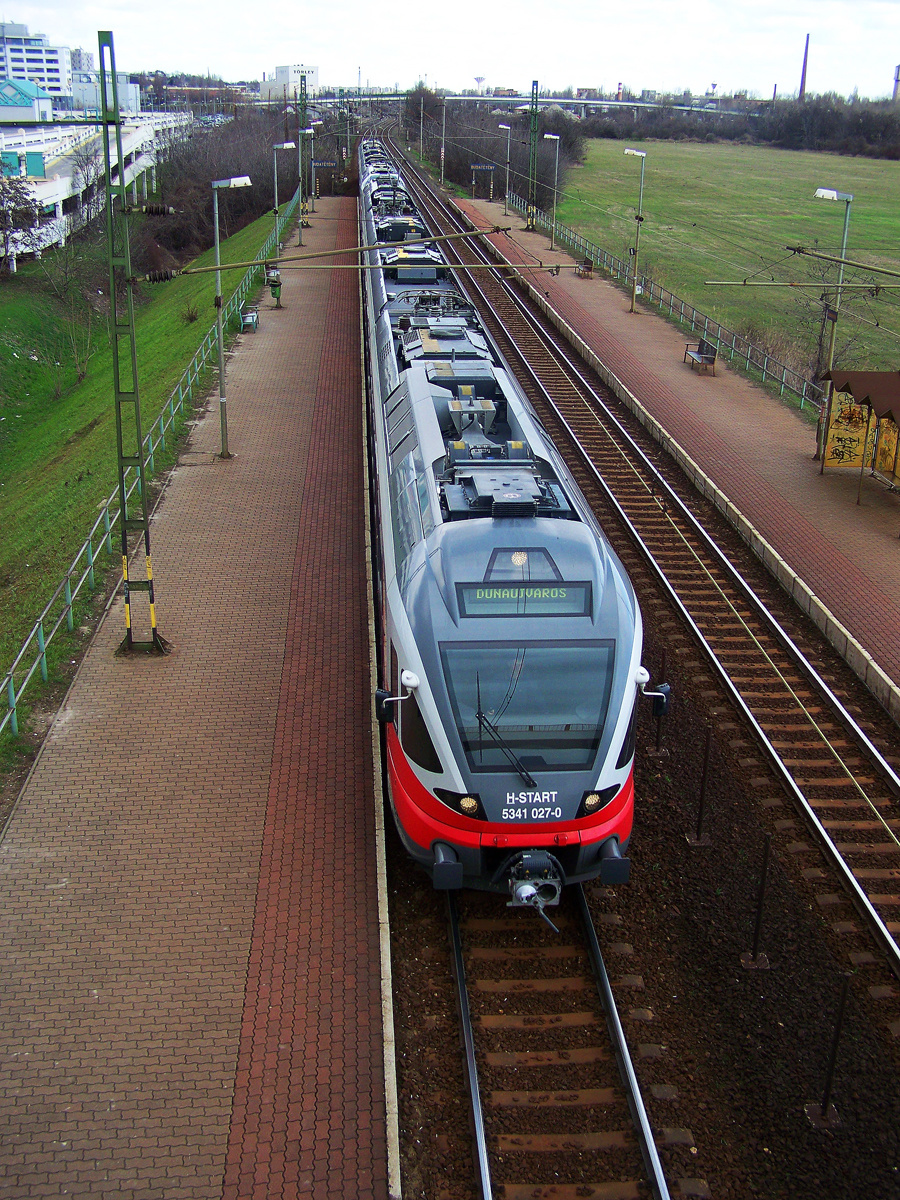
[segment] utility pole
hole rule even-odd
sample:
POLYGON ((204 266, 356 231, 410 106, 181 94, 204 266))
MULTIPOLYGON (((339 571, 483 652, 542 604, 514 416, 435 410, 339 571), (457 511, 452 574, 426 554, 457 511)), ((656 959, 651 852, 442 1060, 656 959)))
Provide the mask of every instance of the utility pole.
POLYGON ((532 86, 530 112, 530 146, 528 192, 528 200, 526 216, 526 229, 533 232, 536 226, 536 195, 539 111, 538 104, 538 81, 533 81, 532 86))
MULTIPOLYGON (((112 32, 99 31, 99 78, 106 201, 106 225, 109 279, 110 324, 116 428, 125 629, 125 637, 119 648, 119 653, 145 652, 165 655, 171 648, 157 629, 154 586, 150 548, 150 519, 140 407, 134 309, 134 279, 130 256, 129 205, 124 167, 113 173, 112 164, 124 164, 121 116, 112 32), (149 610, 150 640, 135 641, 132 608, 134 594, 146 593, 149 610), (129 576, 130 547, 128 535, 133 532, 143 539, 145 578, 136 580, 129 576), (133 471, 135 482, 128 488, 127 471, 133 471), (137 492, 133 504, 129 506, 129 495, 137 492)), ((162 206, 145 206, 158 211, 162 206)))

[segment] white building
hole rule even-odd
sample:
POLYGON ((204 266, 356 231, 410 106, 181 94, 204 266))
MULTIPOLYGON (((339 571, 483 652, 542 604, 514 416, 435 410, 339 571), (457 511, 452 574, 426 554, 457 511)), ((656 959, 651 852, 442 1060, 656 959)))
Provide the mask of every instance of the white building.
POLYGON ((73 71, 95 72, 94 54, 79 48, 71 48, 71 61, 73 71))
POLYGON ((52 122, 52 98, 37 85, 25 80, 7 80, 0 80, 0 118, 4 122, 52 122))
MULTIPOLYGON (((101 104, 99 79, 100 72, 74 71, 72 77, 71 93, 73 98, 73 108, 91 113, 98 112, 101 104)), ((141 112, 140 88, 138 85, 129 83, 127 73, 116 72, 119 109, 121 114, 136 114, 141 112)))
POLYGON ((0 78, 34 83, 53 97, 71 95, 72 81, 71 53, 68 47, 51 47, 45 34, 29 34, 28 26, 0 21, 0 78))
POLYGON ((295 92, 299 95, 301 88, 301 79, 305 77, 307 94, 311 96, 318 91, 318 67, 300 64, 276 67, 274 77, 264 78, 260 85, 260 100, 293 99, 295 92))

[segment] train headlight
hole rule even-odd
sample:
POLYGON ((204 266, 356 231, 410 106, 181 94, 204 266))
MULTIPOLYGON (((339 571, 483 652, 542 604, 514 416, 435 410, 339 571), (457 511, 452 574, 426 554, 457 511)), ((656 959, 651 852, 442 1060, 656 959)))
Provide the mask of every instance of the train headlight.
POLYGON ((458 793, 442 788, 435 788, 435 795, 441 802, 462 815, 474 819, 486 820, 486 816, 478 794, 473 792, 465 793, 458 793))
POLYGON ((575 819, 587 816, 591 816, 599 812, 615 798, 621 789, 619 785, 613 785, 604 789, 588 791, 584 794, 575 819))

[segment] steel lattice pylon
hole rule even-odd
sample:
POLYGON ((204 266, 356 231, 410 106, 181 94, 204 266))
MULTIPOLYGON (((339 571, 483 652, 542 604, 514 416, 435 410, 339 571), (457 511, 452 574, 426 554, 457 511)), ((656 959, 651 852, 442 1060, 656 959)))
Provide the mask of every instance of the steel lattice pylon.
POLYGON ((529 160, 528 201, 526 215, 526 229, 533 231, 536 227, 536 191, 539 120, 538 93, 538 81, 533 81, 532 85, 530 109, 530 153, 529 160))
POLYGON ((142 651, 165 654, 170 647, 157 630, 150 546, 149 515, 139 397, 134 312, 134 281, 131 268, 128 217, 129 211, 112 32, 102 31, 98 35, 99 45, 101 108, 105 173, 107 243, 108 247, 110 323, 113 358, 123 581, 126 635, 120 647, 121 652, 142 651), (132 624, 132 595, 139 591, 148 594, 150 639, 143 641, 134 640, 132 624), (129 533, 143 534, 146 575, 144 579, 129 578, 129 533), (126 479, 129 468, 136 473, 137 512, 129 512, 126 479))

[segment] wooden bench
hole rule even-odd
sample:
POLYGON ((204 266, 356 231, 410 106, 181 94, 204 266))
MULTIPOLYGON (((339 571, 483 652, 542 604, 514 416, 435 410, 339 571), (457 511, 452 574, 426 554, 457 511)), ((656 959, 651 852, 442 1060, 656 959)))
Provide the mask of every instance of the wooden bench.
POLYGON ((712 372, 715 377, 715 365, 717 354, 717 349, 713 344, 701 339, 696 343, 688 343, 685 347, 684 362, 689 362, 692 370, 695 365, 701 370, 712 368, 712 372))
POLYGON ((593 274, 593 262, 589 259, 585 259, 575 265, 575 275, 582 278, 591 279, 593 274))
POLYGON ((249 308, 241 311, 241 321, 242 331, 257 331, 259 322, 258 311, 254 308, 249 308))

